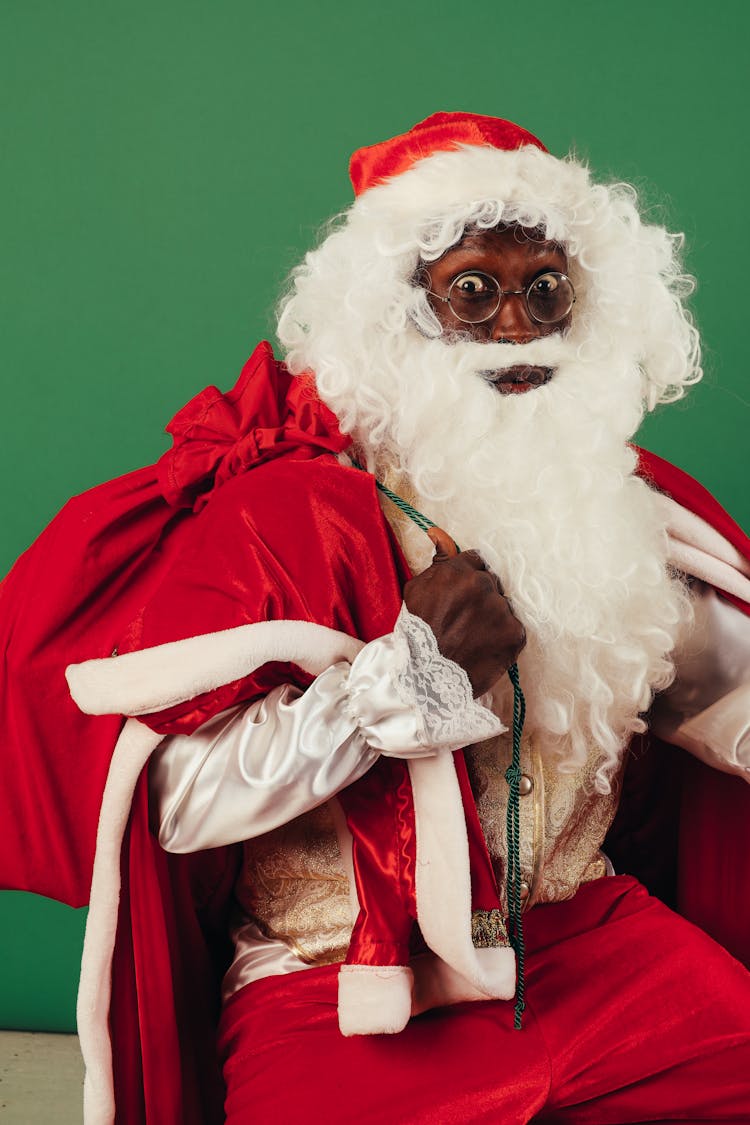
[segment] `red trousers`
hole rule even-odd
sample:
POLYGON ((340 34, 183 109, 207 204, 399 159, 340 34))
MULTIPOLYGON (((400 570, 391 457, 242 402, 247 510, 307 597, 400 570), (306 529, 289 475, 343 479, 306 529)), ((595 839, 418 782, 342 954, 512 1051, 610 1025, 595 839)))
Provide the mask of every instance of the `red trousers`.
POLYGON ((661 1122, 750 1122, 750 973, 701 931, 666 908, 627 875, 585 884, 572 901, 533 908, 526 917, 527 999, 523 1031, 513 1031, 513 1002, 486 1001, 433 1010, 415 1018, 400 1035, 344 1038, 337 1029, 337 965, 251 983, 229 1000, 221 1020, 220 1043, 227 1089, 227 1125, 286 1125, 291 1121, 325 1125, 450 1125, 470 1122, 604 1125, 661 1122))

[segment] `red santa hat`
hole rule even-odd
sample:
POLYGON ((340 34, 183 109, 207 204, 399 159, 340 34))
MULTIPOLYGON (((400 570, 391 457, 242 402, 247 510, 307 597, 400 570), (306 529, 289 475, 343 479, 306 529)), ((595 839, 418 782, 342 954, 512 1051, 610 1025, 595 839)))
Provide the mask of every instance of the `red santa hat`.
POLYGON ((418 123, 405 133, 379 143, 356 150, 351 157, 349 169, 355 195, 359 196, 369 189, 403 173, 416 163, 440 151, 454 150, 463 145, 489 147, 505 151, 511 151, 530 145, 547 152, 541 141, 525 129, 507 120, 483 115, 460 112, 438 112, 418 123))

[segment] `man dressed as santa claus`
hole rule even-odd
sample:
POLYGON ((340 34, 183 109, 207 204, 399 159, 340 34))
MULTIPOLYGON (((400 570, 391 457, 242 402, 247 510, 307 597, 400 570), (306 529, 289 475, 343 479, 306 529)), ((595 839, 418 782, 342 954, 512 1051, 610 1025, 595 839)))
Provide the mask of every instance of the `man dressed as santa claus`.
MULTIPOLYGON (((725 948, 614 867, 602 848, 618 808, 628 750, 657 735, 717 768, 730 788, 727 818, 745 802, 750 757, 750 541, 698 484, 629 443, 648 409, 679 399, 700 376, 698 335, 682 303, 692 286, 679 265, 680 238, 641 221, 632 188, 595 184, 580 161, 554 158, 534 136, 507 121, 465 113, 437 113, 403 135, 355 153, 350 166, 357 200, 294 273, 277 325, 284 366, 261 344, 228 395, 209 387, 173 419, 174 447, 147 476, 82 500, 62 532, 96 568, 77 604, 91 624, 58 643, 73 700, 64 702, 95 762, 84 819, 101 810, 96 848, 84 822, 75 879, 94 871, 79 1007, 88 1121, 228 1122, 556 1122, 749 1121, 750 976, 725 948), (226 1101, 212 1060, 216 1022, 226 1101)), ((735 953, 750 945, 745 906, 725 905, 737 925, 735 953)), ((712 879, 702 859, 685 878, 692 889, 712 879)))

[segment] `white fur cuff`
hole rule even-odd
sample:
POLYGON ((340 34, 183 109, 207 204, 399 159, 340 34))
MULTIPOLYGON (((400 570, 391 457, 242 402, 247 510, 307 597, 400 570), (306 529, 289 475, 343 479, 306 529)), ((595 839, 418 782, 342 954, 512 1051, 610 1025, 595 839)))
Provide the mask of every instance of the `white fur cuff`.
POLYGON ((342 965, 338 979, 338 1011, 340 1032, 345 1036, 385 1033, 392 1034, 402 1031, 409 1021, 412 1009, 413 974, 411 969, 405 966, 342 965))

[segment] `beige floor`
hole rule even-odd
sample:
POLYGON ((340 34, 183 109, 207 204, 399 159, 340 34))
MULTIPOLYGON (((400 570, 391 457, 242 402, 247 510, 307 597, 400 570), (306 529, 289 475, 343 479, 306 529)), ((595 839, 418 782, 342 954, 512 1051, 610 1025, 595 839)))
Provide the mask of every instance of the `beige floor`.
POLYGON ((82 1098, 83 1068, 77 1037, 73 1035, 0 1031, 0 1122, 4 1125, 82 1125, 82 1098))

